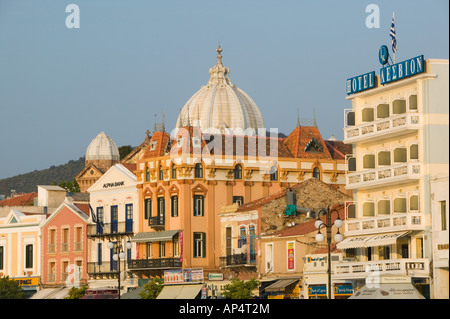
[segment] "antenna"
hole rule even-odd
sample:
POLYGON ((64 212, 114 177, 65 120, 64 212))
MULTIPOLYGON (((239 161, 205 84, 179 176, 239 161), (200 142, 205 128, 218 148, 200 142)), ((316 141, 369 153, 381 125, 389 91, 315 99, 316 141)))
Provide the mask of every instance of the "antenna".
POLYGON ((299 107, 297 107, 297 127, 300 127, 299 110, 299 107))

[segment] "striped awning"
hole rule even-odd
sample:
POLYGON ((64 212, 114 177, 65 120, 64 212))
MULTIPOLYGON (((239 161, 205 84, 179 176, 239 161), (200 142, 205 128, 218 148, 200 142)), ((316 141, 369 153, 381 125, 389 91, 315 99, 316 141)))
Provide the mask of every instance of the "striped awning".
POLYGON ((197 285, 199 284, 195 285, 173 285, 175 286, 166 285, 160 293, 156 299, 195 299, 196 297, 199 293, 203 286, 203 284, 197 285))
POLYGON ((276 291, 283 290, 288 286, 299 281, 301 279, 297 278, 295 279, 281 279, 276 282, 265 288, 266 291, 276 291))
POLYGON ((395 244, 398 239, 410 233, 408 230, 404 232, 400 232, 380 234, 373 235, 359 236, 348 237, 341 242, 335 246, 339 249, 347 249, 365 247, 385 246, 388 245, 395 244))
POLYGON ((145 232, 143 232, 137 233, 137 234, 129 240, 132 242, 148 242, 167 241, 172 240, 173 236, 177 234, 181 230, 169 230, 165 231, 145 232))

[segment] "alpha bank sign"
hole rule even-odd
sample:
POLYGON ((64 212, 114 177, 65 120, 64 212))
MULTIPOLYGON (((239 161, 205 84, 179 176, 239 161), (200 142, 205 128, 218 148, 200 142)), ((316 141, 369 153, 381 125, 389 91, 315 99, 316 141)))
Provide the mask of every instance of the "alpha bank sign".
MULTIPOLYGON (((380 69, 380 84, 383 85, 409 77, 424 72, 424 59, 422 55, 416 57, 394 64, 386 66, 380 69)), ((347 79, 346 86, 347 95, 353 94, 376 87, 375 71, 373 71, 368 73, 347 79)))

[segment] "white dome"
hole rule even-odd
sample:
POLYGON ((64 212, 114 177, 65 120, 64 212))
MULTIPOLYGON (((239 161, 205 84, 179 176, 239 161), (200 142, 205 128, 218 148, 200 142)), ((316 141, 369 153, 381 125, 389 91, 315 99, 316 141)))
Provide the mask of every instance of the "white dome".
POLYGON ((263 119, 257 105, 247 94, 232 83, 228 77, 229 69, 224 66, 221 61, 221 50, 220 45, 216 51, 218 52, 216 65, 209 70, 210 78, 206 86, 202 86, 200 90, 193 95, 184 106, 179 115, 176 126, 178 128, 185 126, 199 126, 203 132, 223 133, 227 133, 231 132, 241 134, 254 135, 258 128, 265 128, 263 119))
POLYGON ((120 158, 119 151, 114 141, 107 135, 103 132, 100 132, 96 138, 94 138, 87 148, 86 155, 86 160, 114 160, 118 161, 120 158))

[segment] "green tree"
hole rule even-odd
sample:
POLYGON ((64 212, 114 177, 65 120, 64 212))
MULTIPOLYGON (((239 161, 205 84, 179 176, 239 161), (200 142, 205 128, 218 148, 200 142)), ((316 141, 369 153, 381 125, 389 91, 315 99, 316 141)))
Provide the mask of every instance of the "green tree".
POLYGON ((64 179, 63 178, 59 184, 57 184, 56 181, 54 181, 50 184, 52 185, 56 185, 66 189, 67 192, 76 193, 80 192, 80 188, 79 185, 75 179, 74 179, 70 182, 68 182, 64 179))
POLYGON ((70 289, 68 295, 63 299, 81 299, 85 294, 86 289, 87 291, 87 286, 77 287, 76 288, 75 286, 70 289))
POLYGON ((237 278, 232 278, 231 283, 224 286, 224 290, 222 294, 224 298, 229 299, 252 299, 254 296, 252 291, 259 287, 260 283, 256 279, 252 278, 252 279, 248 281, 244 281, 237 278))
POLYGON ((140 295, 142 299, 156 299, 156 298, 162 290, 164 288, 164 284, 163 279, 159 278, 161 277, 156 276, 150 281, 146 284, 144 286, 144 291, 140 292, 139 295, 140 295))
POLYGON ((5 276, 7 277, 0 278, 0 299, 24 299, 26 298, 26 294, 24 290, 20 287, 17 281, 10 279, 9 280, 9 276, 5 276))
POLYGON ((133 149, 131 145, 125 145, 127 146, 122 146, 118 148, 120 157, 120 161, 121 160, 127 156, 133 149))

